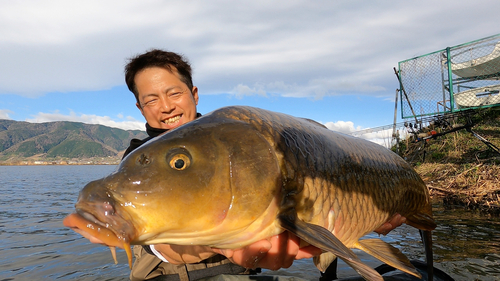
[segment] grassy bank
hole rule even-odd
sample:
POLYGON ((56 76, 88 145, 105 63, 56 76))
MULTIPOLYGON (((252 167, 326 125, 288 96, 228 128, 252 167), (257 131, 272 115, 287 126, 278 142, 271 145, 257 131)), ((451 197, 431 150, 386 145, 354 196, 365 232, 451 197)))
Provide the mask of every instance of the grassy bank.
MULTIPOLYGON (((463 129, 435 138, 417 141, 415 137, 408 138, 400 143, 401 155, 413 165, 416 170, 422 177, 429 188, 432 196, 441 200, 448 205, 459 205, 493 214, 500 215, 500 155, 465 129, 463 129)), ((477 111, 469 117, 463 117, 452 120, 446 126, 433 124, 419 131, 420 136, 436 134, 471 123, 473 124, 472 131, 483 137, 496 147, 500 149, 500 107, 477 111)))

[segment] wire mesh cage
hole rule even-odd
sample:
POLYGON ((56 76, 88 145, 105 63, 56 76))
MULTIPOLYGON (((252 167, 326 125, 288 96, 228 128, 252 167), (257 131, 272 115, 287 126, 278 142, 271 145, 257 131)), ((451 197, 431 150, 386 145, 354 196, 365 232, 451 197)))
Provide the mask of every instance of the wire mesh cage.
POLYGON ((411 118, 456 112, 468 109, 496 106, 500 106, 500 34, 470 42, 399 62, 398 75, 400 79, 401 114, 403 118, 411 118))

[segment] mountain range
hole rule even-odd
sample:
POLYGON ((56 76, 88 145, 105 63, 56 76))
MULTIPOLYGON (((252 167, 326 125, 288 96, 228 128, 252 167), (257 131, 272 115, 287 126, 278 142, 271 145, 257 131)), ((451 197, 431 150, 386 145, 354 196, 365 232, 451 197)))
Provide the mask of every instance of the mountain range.
POLYGON ((4 120, 0 119, 0 162, 17 161, 27 159, 46 160, 67 159, 76 159, 102 157, 120 158, 124 151, 128 146, 132 138, 137 138, 142 139, 148 136, 144 131, 136 130, 124 130, 101 125, 87 124, 76 122, 63 121, 42 123, 32 123, 20 121, 8 120, 4 120))

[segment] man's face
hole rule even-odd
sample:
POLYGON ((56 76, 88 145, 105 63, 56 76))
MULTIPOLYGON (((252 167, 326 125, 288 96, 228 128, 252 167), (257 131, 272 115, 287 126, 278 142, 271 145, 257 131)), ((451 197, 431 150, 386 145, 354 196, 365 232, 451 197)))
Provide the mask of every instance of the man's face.
POLYGON ((197 113, 196 106, 198 103, 198 97, 197 88, 189 89, 187 85, 180 80, 174 67, 173 73, 163 68, 157 67, 151 67, 144 69, 137 73, 134 79, 138 93, 139 103, 136 104, 150 126, 154 128, 168 129, 172 129, 195 119, 197 113))

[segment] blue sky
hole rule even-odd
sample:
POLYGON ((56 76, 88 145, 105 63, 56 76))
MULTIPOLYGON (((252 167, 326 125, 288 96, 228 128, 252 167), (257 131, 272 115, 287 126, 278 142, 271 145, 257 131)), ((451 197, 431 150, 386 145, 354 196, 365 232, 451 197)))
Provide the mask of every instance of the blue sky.
POLYGON ((199 112, 203 114, 225 105, 250 105, 317 120, 336 130, 346 132, 393 123, 395 90, 399 85, 392 69, 400 61, 463 43, 500 33, 497 21, 500 1, 493 0, 461 1, 407 1, 302 1, 298 0, 260 1, 101 1, 34 1, 5 1, 0 12, 0 119, 36 122, 67 120, 100 124, 127 129, 144 129, 144 120, 136 108, 133 96, 126 88, 123 77, 123 68, 128 58, 152 48, 159 48, 182 53, 191 61, 194 72, 193 79, 200 92, 199 112))

